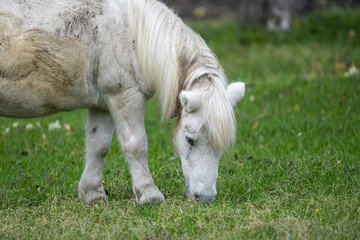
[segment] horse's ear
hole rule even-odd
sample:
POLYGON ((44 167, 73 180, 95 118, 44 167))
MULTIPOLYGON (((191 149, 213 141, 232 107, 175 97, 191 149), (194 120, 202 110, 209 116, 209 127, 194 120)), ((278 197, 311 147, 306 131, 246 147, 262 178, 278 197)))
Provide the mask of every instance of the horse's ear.
POLYGON ((236 82, 228 85, 227 88, 226 92, 231 104, 233 107, 244 97, 245 91, 245 84, 242 82, 236 82))
POLYGON ((201 102, 201 95, 199 92, 189 91, 182 91, 180 94, 180 98, 181 106, 189 113, 196 111, 200 106, 201 102))

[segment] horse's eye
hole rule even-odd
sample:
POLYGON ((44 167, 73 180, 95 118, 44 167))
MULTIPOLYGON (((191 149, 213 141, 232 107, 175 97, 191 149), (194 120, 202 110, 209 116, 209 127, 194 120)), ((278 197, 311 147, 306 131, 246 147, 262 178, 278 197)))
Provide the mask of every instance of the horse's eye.
POLYGON ((191 138, 187 137, 186 136, 186 141, 192 146, 194 146, 194 142, 191 138))

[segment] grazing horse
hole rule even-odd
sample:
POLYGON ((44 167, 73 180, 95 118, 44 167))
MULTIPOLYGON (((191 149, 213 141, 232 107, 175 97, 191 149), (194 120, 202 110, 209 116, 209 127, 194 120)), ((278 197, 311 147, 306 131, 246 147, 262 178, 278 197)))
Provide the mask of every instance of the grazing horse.
POLYGON ((132 188, 137 201, 141 203, 159 201, 163 201, 164 197, 155 184, 148 167, 147 160, 148 145, 144 124, 145 102, 157 91, 162 109, 162 118, 167 119, 177 116, 177 120, 173 130, 173 147, 181 159, 188 198, 203 201, 212 201, 217 193, 218 164, 222 151, 235 139, 235 123, 233 106, 244 97, 245 85, 241 82, 228 84, 222 68, 214 55, 202 39, 188 27, 170 10, 163 4, 154 0, 0 0, 0 116, 23 118, 44 116, 62 111, 88 108, 88 117, 86 125, 86 162, 79 184, 79 197, 88 201, 107 199, 102 182, 102 172, 104 159, 108 152, 114 130, 117 129, 117 138, 125 154, 132 178, 132 188))

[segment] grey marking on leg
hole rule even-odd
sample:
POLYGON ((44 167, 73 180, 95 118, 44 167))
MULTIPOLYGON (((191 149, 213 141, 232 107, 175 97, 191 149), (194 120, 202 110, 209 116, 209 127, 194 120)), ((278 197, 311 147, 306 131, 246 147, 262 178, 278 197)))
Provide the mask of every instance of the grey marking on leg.
POLYGON ((84 35, 88 35, 92 36, 93 41, 97 41, 98 30, 98 26, 93 24, 93 20, 98 16, 103 14, 103 0, 95 0, 93 1, 83 1, 83 4, 75 11, 69 11, 60 14, 60 18, 64 20, 64 29, 60 30, 57 30, 58 33, 62 32, 66 35, 70 35, 76 38, 80 38, 84 35))

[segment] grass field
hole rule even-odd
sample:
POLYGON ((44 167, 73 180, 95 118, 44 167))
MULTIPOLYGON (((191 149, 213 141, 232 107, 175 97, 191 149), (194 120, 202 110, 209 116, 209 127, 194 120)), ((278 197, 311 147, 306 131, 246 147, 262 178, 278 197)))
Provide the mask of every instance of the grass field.
POLYGON ((359 10, 344 10, 334 9, 328 13, 314 13, 307 17, 295 20, 293 30, 288 33, 269 33, 262 29, 248 29, 228 20, 200 22, 190 22, 191 27, 202 34, 217 55, 231 81, 243 80, 247 86, 246 96, 237 107, 237 138, 235 146, 223 154, 219 167, 218 194, 215 201, 209 204, 187 201, 185 195, 185 183, 182 173, 180 159, 174 155, 171 143, 171 124, 159 121, 159 106, 155 98, 147 103, 146 122, 149 144, 149 165, 156 183, 167 198, 165 202, 157 205, 137 205, 131 191, 131 180, 119 144, 114 140, 105 162, 103 179, 109 198, 108 204, 96 203, 86 204, 77 199, 77 186, 83 167, 85 110, 58 114, 44 118, 24 120, 0 118, 0 239, 117 239, 121 238, 142 239, 352 239, 360 239, 360 75, 353 70, 360 67, 360 47, 359 10), (62 129, 48 131, 48 125, 59 118, 62 129), (322 21, 323 25, 310 22, 322 21))

